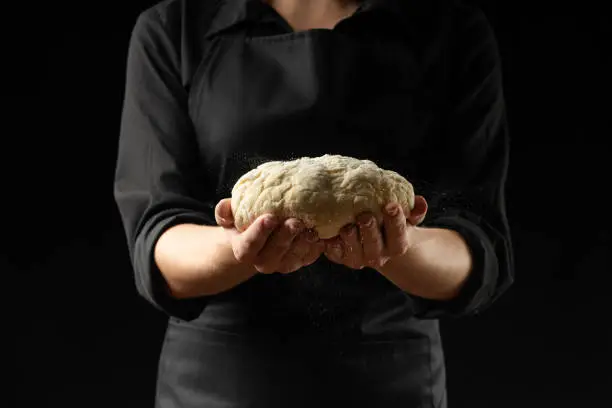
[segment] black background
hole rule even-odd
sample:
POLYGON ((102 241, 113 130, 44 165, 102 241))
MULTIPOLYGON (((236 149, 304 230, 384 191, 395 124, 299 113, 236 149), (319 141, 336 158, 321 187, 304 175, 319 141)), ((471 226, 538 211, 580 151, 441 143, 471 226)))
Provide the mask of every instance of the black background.
MULTIPOLYGON (((128 38, 138 13, 156 2, 140 1, 99 3, 91 2, 33 5, 27 10, 6 12, 5 23, 18 25, 5 36, 5 99, 10 102, 3 138, 3 246, 1 262, 10 323, 3 326, 15 342, 8 353, 17 368, 9 374, 17 399, 4 406, 29 407, 55 405, 66 407, 152 407, 157 361, 165 323, 164 317, 136 295, 124 237, 112 193, 128 38)), ((594 2, 577 2, 571 8, 525 1, 475 1, 489 17, 497 36, 503 60, 505 89, 512 139, 512 159, 507 189, 508 209, 516 255, 516 283, 512 289, 482 317, 442 322, 447 357, 450 408, 511 407, 601 407, 609 400, 611 351, 610 283, 611 279, 609 202, 610 168, 612 50, 609 15, 594 2)))

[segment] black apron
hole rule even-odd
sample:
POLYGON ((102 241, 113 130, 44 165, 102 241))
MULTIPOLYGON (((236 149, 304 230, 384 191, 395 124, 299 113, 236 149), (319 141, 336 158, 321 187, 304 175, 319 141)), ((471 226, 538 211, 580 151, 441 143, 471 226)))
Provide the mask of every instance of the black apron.
POLYGON ((266 334, 237 330, 231 332, 211 328, 211 323, 187 322, 171 318, 166 332, 159 364, 156 408, 241 408, 245 407, 278 408, 342 407, 421 408, 446 407, 445 372, 437 321, 414 321, 407 318, 405 326, 410 332, 398 337, 378 340, 322 339, 296 336, 293 340, 273 335, 274 328, 266 334))
MULTIPOLYGON (((170 318, 159 363, 156 408, 293 408, 308 407, 429 408, 446 406, 444 366, 438 322, 413 319, 409 298, 374 270, 349 271, 322 258, 314 264, 288 276, 261 275, 213 299, 199 318, 190 322, 170 318)), ((411 54, 384 53, 389 60, 376 56, 378 47, 394 47, 401 40, 361 42, 343 32, 322 29, 271 36, 249 37, 249 30, 229 32, 215 39, 208 55, 197 69, 190 93, 190 112, 207 169, 217 177, 217 198, 229 197, 233 183, 245 172, 264 162, 331 153, 375 160, 382 167, 409 174, 410 157, 420 145, 430 123, 420 123, 407 96, 419 82, 411 54)), ((423 97, 419 108, 426 109, 431 102, 423 97)))

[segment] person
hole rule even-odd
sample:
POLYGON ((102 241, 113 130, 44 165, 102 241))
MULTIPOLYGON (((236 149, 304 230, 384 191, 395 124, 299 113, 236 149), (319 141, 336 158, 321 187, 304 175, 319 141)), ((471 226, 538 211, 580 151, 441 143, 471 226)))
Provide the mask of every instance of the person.
POLYGON ((502 82, 501 64, 494 32, 482 10, 455 0, 164 0, 139 13, 131 35, 113 195, 124 226, 138 293, 169 318, 157 371, 156 406, 161 408, 326 407, 446 407, 448 401, 440 319, 473 316, 489 308, 513 284, 513 255, 504 194, 509 157, 509 136, 502 82), (375 161, 380 167, 401 173, 416 187, 415 209, 405 214, 391 202, 382 223, 370 222, 370 214, 362 214, 335 238, 321 240, 298 219, 279 219, 270 214, 261 215, 245 232, 234 229, 229 201, 233 185, 242 174, 267 161, 336 154, 375 161))

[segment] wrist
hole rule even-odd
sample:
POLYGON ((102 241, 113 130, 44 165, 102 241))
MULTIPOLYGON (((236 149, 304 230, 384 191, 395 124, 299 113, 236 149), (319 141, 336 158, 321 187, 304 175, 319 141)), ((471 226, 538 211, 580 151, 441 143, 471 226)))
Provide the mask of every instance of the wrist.
POLYGON ((410 246, 404 255, 393 258, 382 267, 377 270, 393 283, 408 293, 421 297, 434 300, 450 300, 457 295, 467 278, 471 270, 471 256, 466 242, 456 231, 446 229, 425 227, 413 229, 410 246))

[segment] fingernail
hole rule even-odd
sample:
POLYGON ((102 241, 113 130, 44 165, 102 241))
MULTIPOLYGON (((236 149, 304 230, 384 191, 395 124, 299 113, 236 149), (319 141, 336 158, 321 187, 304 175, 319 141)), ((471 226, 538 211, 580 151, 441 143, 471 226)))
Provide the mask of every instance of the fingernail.
POLYGON ((362 220, 362 225, 364 225, 366 227, 371 227, 374 225, 374 221, 375 221, 374 217, 371 216, 362 220))
POLYGON ((392 216, 396 216, 399 212, 399 208, 397 204, 393 203, 386 205, 386 211, 388 215, 392 216))
POLYGON ((264 219, 264 225, 265 227, 270 229, 274 228, 278 225, 278 221, 276 217, 272 216, 271 216, 264 219))
POLYGON ((302 232, 303 227, 301 223, 297 222, 291 222, 289 225, 289 229, 292 234, 295 235, 296 235, 302 232))

